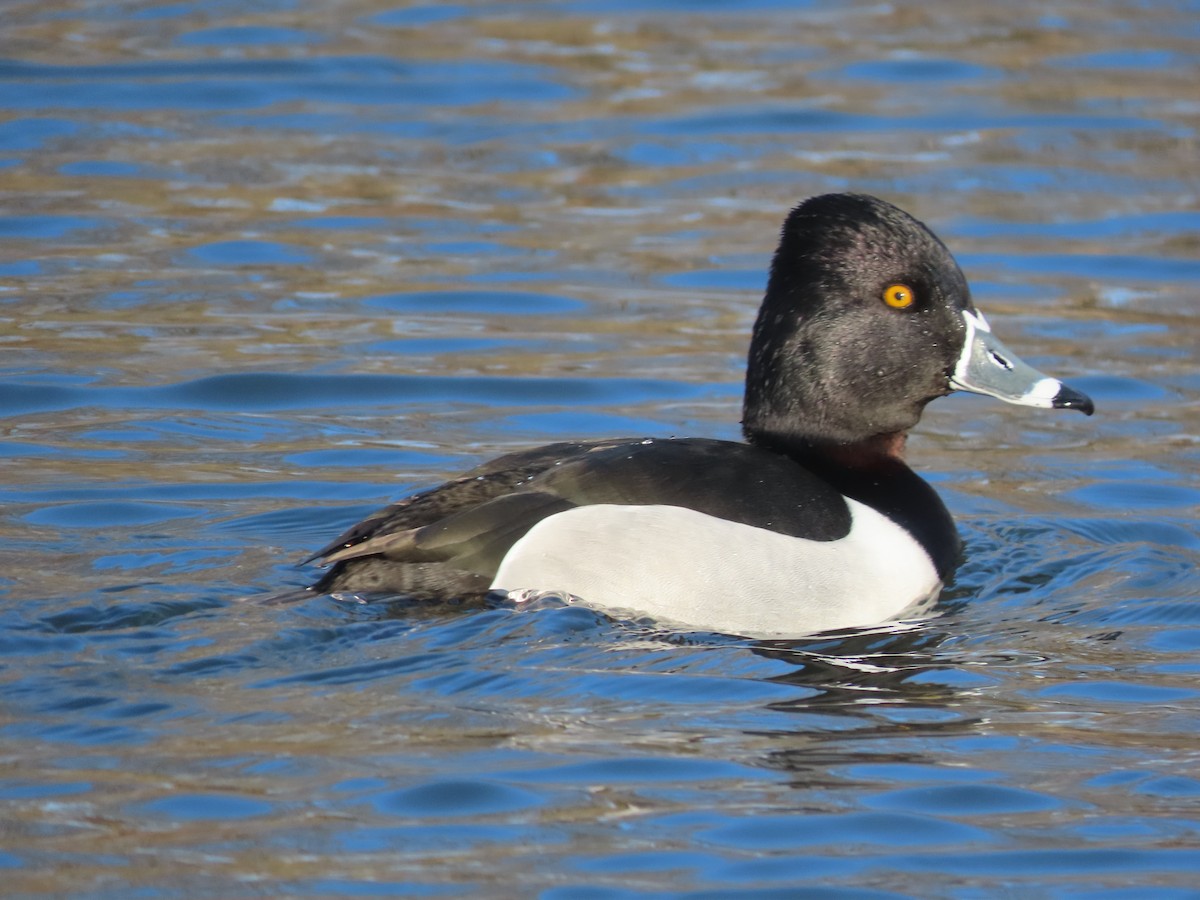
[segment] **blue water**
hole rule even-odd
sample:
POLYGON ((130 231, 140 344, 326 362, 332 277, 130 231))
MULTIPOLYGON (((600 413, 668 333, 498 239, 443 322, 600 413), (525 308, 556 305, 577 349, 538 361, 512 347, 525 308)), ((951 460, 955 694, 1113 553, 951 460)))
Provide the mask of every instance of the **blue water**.
POLYGON ((1198 17, 1194 2, 937 6, 758 2, 347 2, 47 3, 5 6, 0 84, 0 865, 11 897, 433 897, 1200 898, 1200 532, 1199 201, 1195 164, 1198 17), (298 561, 378 506, 512 448, 605 434, 736 436, 744 348, 782 216, 805 195, 845 188, 880 193, 928 221, 957 253, 992 324, 1029 361, 1094 396, 1096 417, 1018 409, 963 395, 935 402, 909 444, 911 460, 946 498, 967 543, 964 563, 930 618, 784 643, 682 632, 547 602, 523 611, 415 603, 260 602, 316 577, 298 561))

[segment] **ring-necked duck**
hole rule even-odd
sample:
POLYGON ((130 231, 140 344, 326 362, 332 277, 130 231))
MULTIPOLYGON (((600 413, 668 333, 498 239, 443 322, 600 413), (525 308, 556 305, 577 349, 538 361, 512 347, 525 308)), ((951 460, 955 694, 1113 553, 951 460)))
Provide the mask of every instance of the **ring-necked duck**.
POLYGON ((694 628, 752 636, 795 635, 881 622, 933 599, 957 563, 962 545, 952 519, 936 492, 903 462, 904 439, 929 401, 959 389, 1029 406, 1094 410, 1089 398, 1023 363, 998 340, 971 301, 967 282, 949 251, 926 226, 887 202, 864 195, 836 194, 809 199, 788 215, 750 343, 743 409, 743 443, 706 439, 621 439, 560 443, 503 456, 433 489, 409 497, 360 522, 314 557, 333 567, 311 590, 326 593, 391 593, 423 598, 507 594, 516 601, 550 592, 602 608, 643 614, 694 628))

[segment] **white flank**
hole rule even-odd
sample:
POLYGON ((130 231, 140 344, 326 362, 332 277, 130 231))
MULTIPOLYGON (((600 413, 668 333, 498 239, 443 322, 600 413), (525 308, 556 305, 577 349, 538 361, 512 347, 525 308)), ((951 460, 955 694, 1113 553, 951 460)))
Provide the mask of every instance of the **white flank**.
POLYGON ((694 628, 748 636, 795 636, 883 622, 934 597, 941 585, 929 556, 908 532, 871 508, 848 499, 854 525, 844 539, 826 542, 790 537, 765 529, 739 524, 680 507, 597 505, 579 507, 544 519, 515 544, 498 571, 491 588, 514 594, 530 590, 569 593, 596 607, 643 614, 694 628))

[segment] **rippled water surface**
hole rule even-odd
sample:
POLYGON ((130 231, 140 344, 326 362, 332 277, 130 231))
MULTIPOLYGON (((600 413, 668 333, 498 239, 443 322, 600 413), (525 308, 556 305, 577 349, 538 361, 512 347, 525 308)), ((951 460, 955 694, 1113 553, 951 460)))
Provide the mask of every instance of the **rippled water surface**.
POLYGON ((442 896, 591 898, 690 897, 1200 897, 1200 484, 1200 212, 1197 155, 1200 7, 1195 3, 522 2, 8 0, 0 27, 0 559, 0 874, 7 894, 106 897, 442 896), (622 434, 736 436, 743 352, 780 221, 803 196, 845 188, 881 194, 929 222, 956 251, 996 329, 1028 360, 1094 396, 1094 419, 955 396, 934 404, 909 444, 912 461, 942 492, 967 538, 967 559, 930 620, 786 644, 671 632, 573 607, 483 610, 315 599, 285 606, 239 601, 311 581, 298 561, 369 510, 500 452, 558 439, 622 434))

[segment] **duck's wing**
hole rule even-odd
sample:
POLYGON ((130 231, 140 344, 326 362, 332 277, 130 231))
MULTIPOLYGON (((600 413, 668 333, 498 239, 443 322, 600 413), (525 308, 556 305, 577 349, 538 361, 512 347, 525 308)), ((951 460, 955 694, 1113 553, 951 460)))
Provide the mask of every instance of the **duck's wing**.
POLYGON ((370 551, 357 553, 349 552, 374 539, 407 533, 508 494, 563 460, 571 460, 588 453, 632 443, 635 439, 610 439, 590 442, 561 442, 498 457, 436 487, 416 493, 382 509, 354 525, 302 563, 317 561, 327 564, 356 556, 369 555, 370 551))
POLYGON ((444 484, 413 495, 376 512, 355 525, 304 562, 316 561, 330 568, 310 590, 317 593, 359 593, 397 594, 419 598, 478 598, 486 594, 491 577, 509 547, 540 519, 572 505, 562 498, 528 489, 544 471, 587 455, 636 442, 632 439, 610 439, 588 442, 562 442, 498 457, 444 484))
POLYGON ((314 587, 320 591, 389 591, 427 596, 450 590, 474 594, 486 588, 510 548, 539 521, 573 507, 592 504, 681 506, 721 518, 816 540, 833 540, 844 535, 850 527, 850 512, 840 494, 823 480, 782 456, 743 444, 701 439, 673 440, 621 440, 559 444, 502 457, 437 488, 406 499, 359 523, 317 556, 333 569, 314 587))

